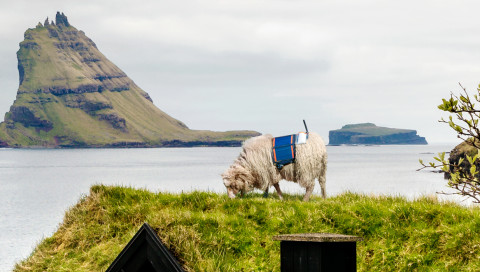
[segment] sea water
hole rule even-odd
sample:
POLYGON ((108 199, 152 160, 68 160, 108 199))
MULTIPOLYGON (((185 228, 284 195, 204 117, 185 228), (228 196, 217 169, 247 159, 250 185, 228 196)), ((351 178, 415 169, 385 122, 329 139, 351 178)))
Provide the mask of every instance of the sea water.
MULTIPOLYGON (((195 190, 210 191, 222 193, 226 192, 220 174, 234 161, 241 148, 211 148, 96 149, 0 149, 0 271, 11 271, 15 263, 27 257, 42 239, 51 235, 62 221, 65 211, 77 202, 79 198, 89 193, 89 188, 95 184, 119 185, 148 189, 155 192, 187 192, 195 190)), ((444 145, 396 146, 328 146, 327 194, 331 196, 347 191, 365 194, 382 194, 403 196, 410 198, 434 194, 441 191, 448 191, 443 175, 426 170, 415 171, 421 167, 418 160, 433 161, 433 156, 439 152, 450 151, 456 144, 442 144, 444 145)), ((281 181, 280 185, 283 191, 288 193, 303 194, 304 190, 294 183, 281 181)), ((317 183, 313 194, 321 194, 317 183)))

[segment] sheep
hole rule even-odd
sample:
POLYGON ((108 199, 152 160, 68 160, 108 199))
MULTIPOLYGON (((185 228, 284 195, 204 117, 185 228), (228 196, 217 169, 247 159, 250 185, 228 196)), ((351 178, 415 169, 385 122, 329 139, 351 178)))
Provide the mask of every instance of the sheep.
POLYGON ((276 189, 279 198, 284 200, 278 182, 283 179, 297 183, 307 190, 302 201, 308 201, 313 191, 316 177, 321 187, 322 198, 326 198, 326 190, 325 186, 326 180, 327 154, 325 145, 321 137, 317 134, 311 132, 305 144, 296 145, 296 158, 294 163, 286 165, 280 170, 273 164, 271 155, 272 149, 272 135, 267 134, 251 138, 245 141, 242 147, 242 151, 234 162, 221 176, 227 189, 227 193, 230 198, 234 198, 239 193, 244 194, 256 188, 264 191, 267 197, 269 187, 272 186, 276 189))

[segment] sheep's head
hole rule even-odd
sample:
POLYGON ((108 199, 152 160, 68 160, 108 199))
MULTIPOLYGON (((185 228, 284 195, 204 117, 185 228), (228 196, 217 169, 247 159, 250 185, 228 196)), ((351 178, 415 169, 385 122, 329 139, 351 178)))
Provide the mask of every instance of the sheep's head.
POLYGON ((247 191, 249 187, 248 185, 249 183, 247 179, 248 178, 248 174, 244 168, 238 165, 234 164, 222 174, 224 184, 227 189, 227 193, 230 198, 235 198, 238 193, 242 193, 242 195, 247 191))

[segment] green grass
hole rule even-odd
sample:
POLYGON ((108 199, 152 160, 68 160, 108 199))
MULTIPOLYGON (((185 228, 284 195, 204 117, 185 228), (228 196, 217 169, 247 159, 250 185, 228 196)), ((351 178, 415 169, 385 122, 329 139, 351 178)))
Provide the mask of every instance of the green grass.
POLYGON ((148 222, 157 232, 167 247, 173 251, 187 271, 280 271, 280 243, 271 239, 273 235, 293 233, 327 232, 361 236, 366 240, 357 243, 357 260, 358 271, 480 271, 480 210, 442 202, 433 197, 409 201, 400 197, 376 197, 347 193, 324 200, 315 196, 309 203, 301 202, 301 195, 287 195, 285 202, 273 197, 265 199, 258 194, 248 194, 245 198, 230 200, 223 194, 200 192, 177 194, 156 193, 128 188, 97 185, 92 187, 89 195, 84 197, 65 214, 64 220, 55 233, 41 242, 29 258, 17 265, 14 271, 104 271, 116 257, 144 222, 148 222))

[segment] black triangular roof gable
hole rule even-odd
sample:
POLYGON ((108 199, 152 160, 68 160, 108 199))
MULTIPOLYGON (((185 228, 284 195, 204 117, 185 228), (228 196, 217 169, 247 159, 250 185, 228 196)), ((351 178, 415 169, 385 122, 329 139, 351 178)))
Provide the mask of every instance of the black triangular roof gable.
POLYGON ((106 271, 107 272, 135 272, 139 271, 146 272, 173 271, 180 272, 184 271, 179 263, 161 241, 160 239, 153 229, 145 222, 135 235, 129 242, 106 271))

